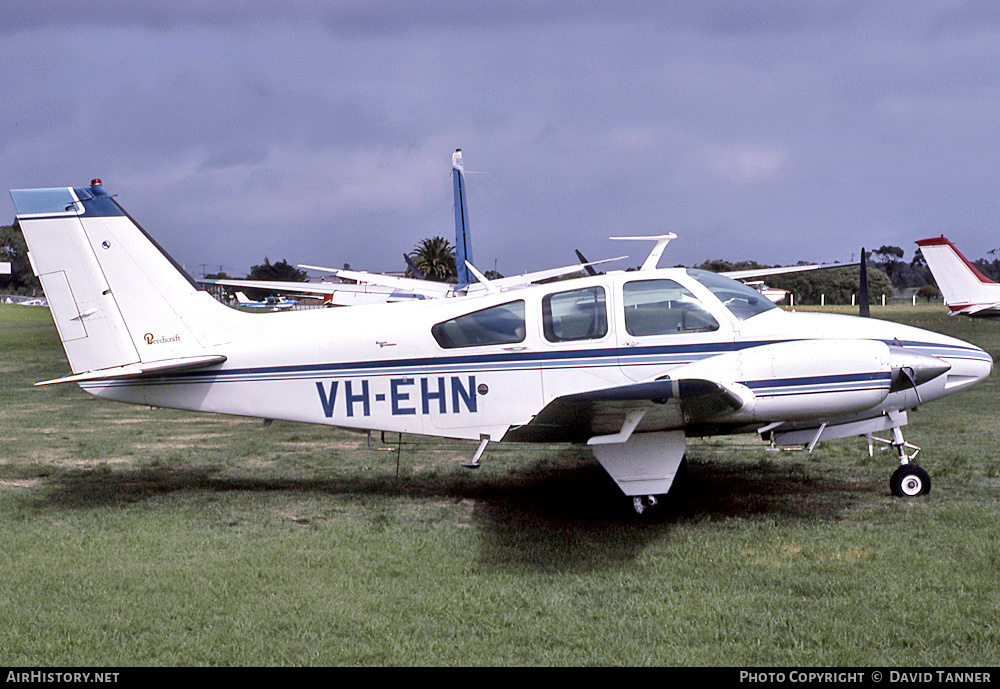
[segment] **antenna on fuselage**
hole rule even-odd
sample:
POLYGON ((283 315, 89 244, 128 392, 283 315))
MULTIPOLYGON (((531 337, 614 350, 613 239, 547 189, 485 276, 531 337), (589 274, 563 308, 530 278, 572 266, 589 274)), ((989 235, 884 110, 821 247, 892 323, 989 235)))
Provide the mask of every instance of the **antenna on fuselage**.
POLYGON ((639 269, 640 271, 655 270, 666 246, 668 242, 678 237, 675 233, 667 233, 669 234, 650 236, 633 236, 609 237, 613 240, 635 240, 656 241, 655 245, 639 269))

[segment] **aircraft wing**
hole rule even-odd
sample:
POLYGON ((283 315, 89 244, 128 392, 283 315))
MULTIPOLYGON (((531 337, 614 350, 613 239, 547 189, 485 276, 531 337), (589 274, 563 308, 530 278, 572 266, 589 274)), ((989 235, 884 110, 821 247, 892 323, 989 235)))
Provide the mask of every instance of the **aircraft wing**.
POLYGON ((745 406, 747 393, 742 393, 734 387, 703 378, 664 379, 590 391, 559 397, 548 404, 527 424, 511 430, 504 440, 539 442, 588 442, 592 444, 624 442, 633 430, 649 431, 680 428, 688 424, 709 420, 745 406))
POLYGON ((325 301, 339 305, 352 305, 393 301, 415 298, 415 295, 406 292, 402 293, 391 287, 366 283, 358 284, 325 282, 317 283, 290 281, 274 281, 227 279, 198 280, 203 284, 262 289, 281 292, 292 292, 323 297, 325 301))
POLYGON ((262 289, 274 291, 303 293, 310 294, 327 294, 333 289, 338 289, 342 286, 332 283, 311 283, 296 281, 239 280, 235 279, 202 279, 197 282, 204 284, 262 289))
POLYGON ((809 271, 823 268, 844 267, 850 264, 839 264, 825 265, 814 264, 802 266, 792 266, 734 271, 720 272, 721 275, 735 279, 740 280, 757 277, 763 277, 787 273, 809 271))
MULTIPOLYGON (((300 265, 301 268, 329 272, 341 278, 355 280, 362 283, 392 288, 404 292, 408 292, 428 298, 437 298, 455 295, 455 291, 461 291, 464 287, 451 284, 418 279, 400 277, 341 269, 334 269, 308 265, 300 265)), ((602 260, 577 264, 469 284, 464 289, 466 293, 475 292, 486 289, 494 291, 500 291, 516 288, 559 276, 582 271, 588 267, 622 259, 626 257, 617 257, 602 260)))
MULTIPOLYGON (((624 256, 582 263, 507 277, 489 280, 488 285, 500 291, 524 286, 552 278, 583 271, 592 266, 619 260, 627 257, 624 256)), ((474 283, 470 287, 470 291, 478 285, 474 283)))
POLYGON ((368 285, 376 285, 427 297, 442 297, 447 296, 454 291, 455 286, 451 284, 425 280, 343 269, 334 269, 317 266, 305 265, 300 265, 301 268, 328 272, 343 279, 349 279, 368 285))

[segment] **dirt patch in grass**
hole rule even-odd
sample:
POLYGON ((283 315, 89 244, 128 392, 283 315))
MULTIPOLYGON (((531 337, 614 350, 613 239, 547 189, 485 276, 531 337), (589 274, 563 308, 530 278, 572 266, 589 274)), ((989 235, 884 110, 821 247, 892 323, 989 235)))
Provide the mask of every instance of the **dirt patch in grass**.
POLYGON ((0 479, 0 490, 6 489, 29 488, 33 488, 42 484, 44 479, 38 478, 31 478, 29 479, 0 479))

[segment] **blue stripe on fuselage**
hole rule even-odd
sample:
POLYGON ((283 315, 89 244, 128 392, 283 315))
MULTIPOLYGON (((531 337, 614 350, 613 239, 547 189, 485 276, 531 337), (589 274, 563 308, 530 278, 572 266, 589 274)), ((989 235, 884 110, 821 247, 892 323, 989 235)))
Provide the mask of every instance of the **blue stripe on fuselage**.
POLYGON ((847 392, 888 389, 891 383, 891 371, 854 374, 814 376, 781 379, 774 379, 743 382, 759 397, 771 397, 801 394, 847 392))
MULTIPOLYGON (((643 360, 651 358, 663 358, 662 364, 672 367, 724 353, 782 342, 776 340, 741 343, 723 342, 697 345, 675 345, 638 348, 608 348, 550 352, 520 352, 331 363, 254 367, 208 371, 187 371, 136 380, 126 378, 89 382, 85 387, 106 387, 124 385, 162 385, 218 383, 325 377, 373 375, 413 376, 437 372, 466 371, 472 373, 557 368, 624 367, 654 363, 643 360)), ((945 358, 985 359, 988 355, 979 349, 930 343, 909 342, 905 345, 945 358)), ((787 383, 772 380, 752 381, 757 387, 801 385, 805 381, 815 385, 832 384, 837 376, 820 376, 815 378, 789 379, 787 383)))

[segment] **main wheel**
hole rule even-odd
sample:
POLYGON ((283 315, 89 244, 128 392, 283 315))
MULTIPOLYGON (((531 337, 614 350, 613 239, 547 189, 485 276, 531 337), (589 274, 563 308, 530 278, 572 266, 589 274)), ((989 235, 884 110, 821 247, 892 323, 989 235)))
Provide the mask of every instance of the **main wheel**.
POLYGON ((917 465, 907 464, 900 466, 893 474, 890 480, 890 488, 893 495, 899 497, 914 497, 929 494, 931 486, 931 481, 927 472, 917 465))

